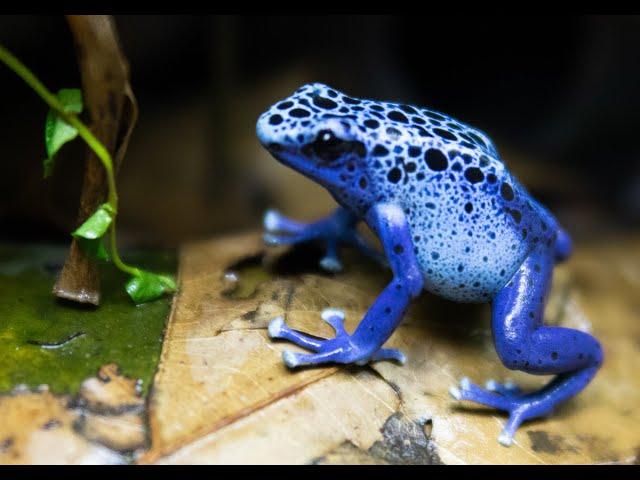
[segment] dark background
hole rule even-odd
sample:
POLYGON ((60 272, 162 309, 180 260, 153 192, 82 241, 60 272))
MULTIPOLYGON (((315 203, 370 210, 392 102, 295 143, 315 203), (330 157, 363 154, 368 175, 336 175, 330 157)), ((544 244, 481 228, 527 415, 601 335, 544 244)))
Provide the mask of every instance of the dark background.
MULTIPOLYGON (((121 242, 141 246, 172 246, 225 231, 259 227, 263 209, 273 205, 293 216, 309 219, 328 213, 334 203, 323 190, 278 164, 260 148, 255 137, 255 121, 262 110, 306 82, 321 81, 356 96, 413 103, 438 109, 486 131, 493 139, 506 162, 536 196, 549 205, 578 240, 597 240, 604 234, 633 231, 640 225, 640 16, 521 17, 438 17, 342 16, 281 17, 193 16, 115 16, 122 46, 130 62, 132 85, 140 106, 140 118, 118 179, 121 197, 120 234, 121 242)), ((65 242, 74 228, 83 169, 84 147, 80 142, 62 149, 53 179, 42 180, 44 103, 4 66, 0 72, 0 240, 65 242)), ((63 16, 1 16, 0 40, 32 69, 51 90, 81 85, 71 36, 63 16)))

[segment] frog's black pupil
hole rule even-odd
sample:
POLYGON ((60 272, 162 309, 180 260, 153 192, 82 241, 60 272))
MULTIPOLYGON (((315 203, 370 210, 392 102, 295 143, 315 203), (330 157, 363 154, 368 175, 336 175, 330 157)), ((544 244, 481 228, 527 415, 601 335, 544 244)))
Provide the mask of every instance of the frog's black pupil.
POLYGON ((334 147, 343 142, 340 139, 336 137, 332 131, 328 130, 321 130, 317 136, 318 140, 323 143, 325 147, 329 148, 334 147))
POLYGON ((333 161, 340 157, 345 152, 345 148, 348 143, 335 136, 331 130, 322 130, 316 135, 316 139, 313 145, 313 150, 316 156, 326 162, 333 161))

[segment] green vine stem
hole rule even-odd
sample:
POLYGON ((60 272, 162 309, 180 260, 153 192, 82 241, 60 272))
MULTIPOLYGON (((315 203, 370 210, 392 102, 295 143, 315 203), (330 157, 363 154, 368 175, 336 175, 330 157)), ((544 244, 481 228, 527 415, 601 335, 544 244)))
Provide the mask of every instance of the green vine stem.
POLYGON ((118 211, 118 200, 112 158, 108 151, 93 134, 88 127, 83 124, 73 112, 67 111, 55 95, 51 93, 33 73, 18 59, 0 44, 0 60, 22 79, 63 119, 77 130, 78 134, 92 150, 100 160, 106 172, 108 181, 108 204, 113 210, 113 220, 110 226, 110 246, 113 263, 121 270, 133 276, 138 276, 142 273, 138 268, 128 265, 122 261, 117 249, 115 224, 118 211))

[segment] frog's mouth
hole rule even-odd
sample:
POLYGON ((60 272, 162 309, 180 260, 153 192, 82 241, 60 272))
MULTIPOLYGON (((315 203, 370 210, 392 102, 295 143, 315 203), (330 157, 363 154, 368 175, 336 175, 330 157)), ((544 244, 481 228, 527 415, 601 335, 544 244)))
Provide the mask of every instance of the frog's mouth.
POLYGON ((321 162, 312 161, 301 154, 298 149, 290 149, 278 143, 270 143, 264 146, 275 159, 282 164, 295 170, 301 174, 327 187, 334 183, 333 176, 338 175, 321 162))
POLYGON ((280 153, 284 152, 285 148, 280 144, 275 142, 272 142, 265 145, 264 145, 267 150, 274 156, 276 156, 280 153))
POLYGON ((284 164, 291 167, 295 167, 297 162, 295 162, 296 155, 295 152, 289 151, 286 147, 279 143, 275 142, 271 142, 262 145, 275 159, 284 164))

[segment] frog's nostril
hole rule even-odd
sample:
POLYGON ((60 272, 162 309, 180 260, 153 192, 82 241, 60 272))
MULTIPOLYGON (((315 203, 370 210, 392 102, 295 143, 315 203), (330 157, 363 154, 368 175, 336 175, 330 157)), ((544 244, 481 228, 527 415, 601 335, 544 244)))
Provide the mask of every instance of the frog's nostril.
POLYGON ((283 146, 281 144, 274 142, 272 142, 267 145, 267 147, 268 149, 273 152, 280 152, 283 150, 283 146))

